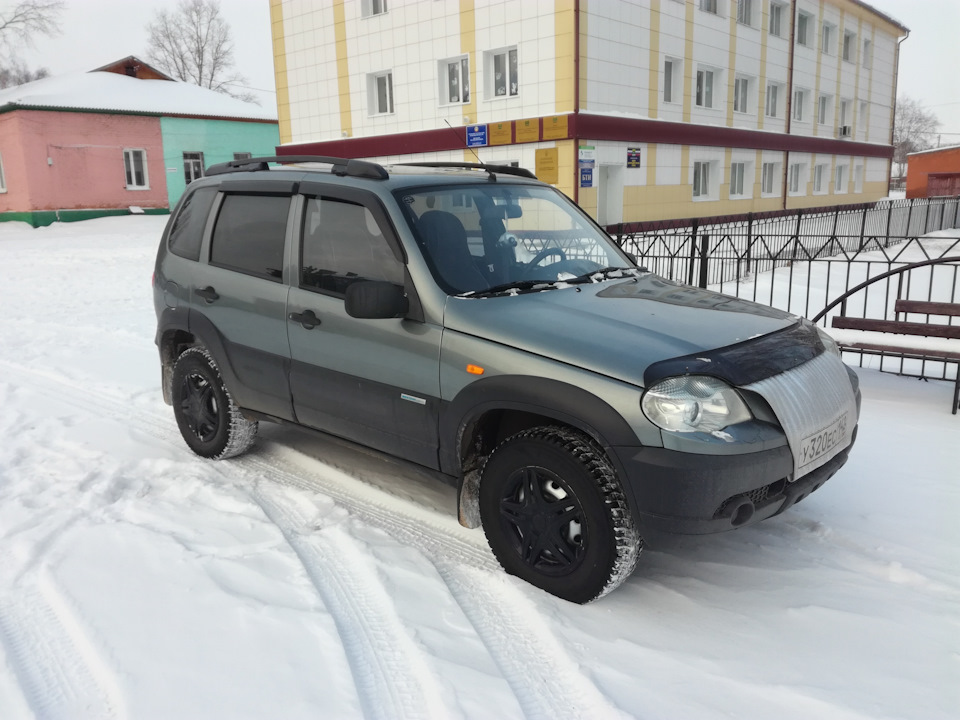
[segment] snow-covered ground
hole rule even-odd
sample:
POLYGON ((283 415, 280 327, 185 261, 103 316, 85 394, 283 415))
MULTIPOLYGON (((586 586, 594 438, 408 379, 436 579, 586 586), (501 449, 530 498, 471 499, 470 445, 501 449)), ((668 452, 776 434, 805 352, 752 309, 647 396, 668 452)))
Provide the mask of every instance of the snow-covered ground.
POLYGON ((491 718, 855 718, 960 718, 960 417, 949 414, 950 385, 860 370, 864 399, 858 444, 846 468, 822 489, 779 517, 722 536, 651 539, 635 575, 620 589, 590 606, 569 605, 500 572, 481 535, 456 524, 454 489, 391 460, 289 428, 264 427, 256 450, 234 461, 206 462, 189 453, 160 394, 150 279, 163 217, 122 217, 35 229, 0 223, 0 718, 491 718))

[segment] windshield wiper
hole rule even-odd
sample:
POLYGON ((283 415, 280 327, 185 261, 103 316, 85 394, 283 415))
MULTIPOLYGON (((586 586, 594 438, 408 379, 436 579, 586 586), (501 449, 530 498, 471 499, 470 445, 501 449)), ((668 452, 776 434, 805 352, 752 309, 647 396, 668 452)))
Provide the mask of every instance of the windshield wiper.
POLYGON ((635 275, 635 268, 619 266, 610 266, 588 272, 564 282, 571 284, 580 284, 598 281, 593 279, 599 275, 601 280, 605 280, 615 276, 614 273, 621 273, 621 277, 631 277, 635 275))
POLYGON ((504 293, 513 290, 520 292, 526 292, 543 289, 551 289, 556 286, 558 281, 543 280, 537 279, 528 279, 526 280, 519 280, 502 283, 489 288, 460 294, 461 297, 485 297, 504 293))

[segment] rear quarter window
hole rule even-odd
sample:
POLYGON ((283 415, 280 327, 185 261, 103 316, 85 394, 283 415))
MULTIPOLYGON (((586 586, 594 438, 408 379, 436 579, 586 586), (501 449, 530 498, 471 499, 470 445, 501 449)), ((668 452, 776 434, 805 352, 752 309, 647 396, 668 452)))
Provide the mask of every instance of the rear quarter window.
POLYGON ((282 278, 283 259, 287 219, 291 198, 287 196, 265 196, 233 194, 225 196, 218 215, 212 238, 210 260, 211 264, 279 282, 282 278))
POLYGON ((187 196, 173 221, 168 243, 169 250, 176 255, 195 261, 199 259, 203 233, 209 213, 217 192, 216 188, 210 187, 196 190, 187 196))

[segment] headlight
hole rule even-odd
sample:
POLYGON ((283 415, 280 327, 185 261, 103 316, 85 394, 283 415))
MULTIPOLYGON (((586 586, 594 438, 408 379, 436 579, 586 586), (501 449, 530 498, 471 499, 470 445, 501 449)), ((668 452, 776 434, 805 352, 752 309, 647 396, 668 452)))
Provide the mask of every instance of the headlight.
POLYGON ((841 354, 837 343, 826 331, 819 327, 816 327, 817 331, 821 341, 827 352, 831 353, 839 357, 841 354))
POLYGON ((657 383, 646 390, 641 399, 641 408, 648 419, 660 428, 680 432, 713 432, 734 424, 751 419, 752 415, 743 400, 733 388, 721 380, 707 376, 690 375, 670 378, 657 383))

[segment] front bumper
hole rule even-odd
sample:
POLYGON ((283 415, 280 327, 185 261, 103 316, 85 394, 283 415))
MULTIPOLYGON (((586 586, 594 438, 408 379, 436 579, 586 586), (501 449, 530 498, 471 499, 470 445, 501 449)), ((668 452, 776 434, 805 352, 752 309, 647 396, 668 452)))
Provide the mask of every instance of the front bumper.
POLYGON ((763 520, 784 511, 820 487, 844 465, 853 445, 852 441, 846 448, 821 467, 793 482, 788 481, 794 471, 794 462, 790 450, 786 446, 760 452, 733 456, 700 455, 659 448, 616 447, 612 449, 621 468, 641 527, 661 532, 684 534, 704 534, 727 531, 763 520))

